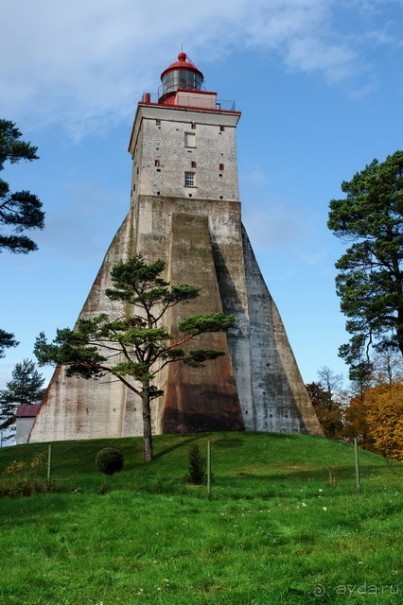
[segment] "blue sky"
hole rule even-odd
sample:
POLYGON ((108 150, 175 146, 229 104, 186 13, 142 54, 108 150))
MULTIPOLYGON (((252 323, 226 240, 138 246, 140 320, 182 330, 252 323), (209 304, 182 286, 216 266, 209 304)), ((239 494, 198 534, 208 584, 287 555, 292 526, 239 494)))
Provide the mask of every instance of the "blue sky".
POLYGON ((33 236, 41 249, 29 255, 0 254, 0 326, 15 333, 21 344, 0 361, 0 388, 7 381, 16 362, 32 355, 34 339, 41 330, 52 338, 57 327, 73 326, 110 242, 128 209, 131 166, 127 148, 134 111, 143 91, 157 92, 160 74, 174 59, 182 46, 205 76, 206 89, 217 91, 219 99, 233 99, 243 115, 238 127, 238 166, 243 218, 266 282, 279 308, 305 382, 317 379, 317 370, 324 366, 347 373, 336 351, 347 338, 334 284, 334 264, 345 247, 326 228, 329 200, 341 197, 340 184, 375 158, 382 160, 402 146, 403 122, 403 0, 204 0, 201 6, 180 0, 145 2, 134 0, 73 0, 60 4, 49 0, 2 0, 1 16, 0 117, 16 122, 26 139, 39 147, 40 161, 7 167, 1 175, 15 190, 28 189, 42 199, 46 213, 46 229, 33 236))

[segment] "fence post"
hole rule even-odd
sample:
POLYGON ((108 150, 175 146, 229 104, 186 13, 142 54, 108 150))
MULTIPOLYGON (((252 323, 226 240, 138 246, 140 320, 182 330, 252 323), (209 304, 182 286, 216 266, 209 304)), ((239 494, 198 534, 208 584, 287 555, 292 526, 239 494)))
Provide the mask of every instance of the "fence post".
POLYGON ((49 444, 48 449, 48 455, 47 474, 47 480, 49 486, 51 482, 51 468, 52 450, 52 444, 49 444))
POLYGON ((356 481, 357 491, 361 490, 360 478, 359 465, 359 455, 358 440, 355 436, 354 441, 355 461, 355 465, 356 481))
POLYGON ((210 500, 211 496, 211 443, 209 440, 207 443, 207 483, 208 497, 210 500))

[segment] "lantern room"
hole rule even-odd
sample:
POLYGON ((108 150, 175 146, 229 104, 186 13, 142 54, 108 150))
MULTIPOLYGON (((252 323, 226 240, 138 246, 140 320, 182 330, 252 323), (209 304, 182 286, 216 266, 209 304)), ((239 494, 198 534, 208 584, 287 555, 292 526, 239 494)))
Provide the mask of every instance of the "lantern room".
POLYGON ((204 91, 203 86, 204 77, 202 73, 190 60, 184 52, 180 52, 176 61, 161 73, 162 86, 159 92, 158 104, 169 105, 198 107, 206 109, 216 109, 216 93, 204 91))
POLYGON ((180 89, 193 90, 201 90, 204 78, 203 75, 187 57, 186 53, 182 52, 178 54, 178 60, 170 65, 161 75, 162 87, 162 96, 175 92, 180 89))

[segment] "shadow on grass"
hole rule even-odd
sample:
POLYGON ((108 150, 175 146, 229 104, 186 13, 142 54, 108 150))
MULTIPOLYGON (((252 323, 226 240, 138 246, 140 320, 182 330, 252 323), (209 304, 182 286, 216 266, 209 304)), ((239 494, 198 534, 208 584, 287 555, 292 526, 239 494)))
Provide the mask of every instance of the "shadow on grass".
POLYGON ((214 447, 225 448, 237 448, 245 445, 245 441, 239 438, 230 438, 226 439, 221 439, 214 441, 213 442, 214 447))
MULTIPOLYGON (((286 471, 287 466, 283 471, 269 468, 266 472, 261 473, 250 473, 246 471, 237 473, 234 477, 258 480, 303 481, 311 480, 318 481, 328 476, 330 469, 337 478, 344 478, 355 477, 355 466, 346 466, 330 465, 317 470, 312 469, 310 470, 286 471)), ((360 475, 368 477, 373 476, 375 477, 379 475, 384 476, 385 469, 376 465, 365 465, 360 468, 360 475)), ((396 474, 391 472, 390 475, 396 474)))
POLYGON ((197 434, 197 435, 190 437, 185 438, 181 441, 170 447, 168 447, 159 452, 154 454, 153 461, 157 460, 176 450, 184 447, 188 445, 193 442, 197 441, 205 437, 201 434, 197 434))

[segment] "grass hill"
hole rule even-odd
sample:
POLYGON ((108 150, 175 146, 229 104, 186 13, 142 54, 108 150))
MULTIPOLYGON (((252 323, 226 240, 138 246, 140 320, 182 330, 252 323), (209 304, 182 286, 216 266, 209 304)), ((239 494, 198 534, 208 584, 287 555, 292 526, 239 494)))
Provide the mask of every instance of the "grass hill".
MULTIPOLYGON (((403 600, 401 568, 401 465, 367 452, 360 452, 362 490, 356 491, 353 447, 318 437, 279 434, 219 433, 208 435, 166 435, 155 438, 156 457, 152 463, 143 464, 141 439, 55 443, 52 447, 52 491, 21 498, 0 498, 0 551, 4 562, 0 588, 0 605, 135 605, 139 604, 186 605, 254 605, 324 603, 400 604, 403 600), (190 444, 197 443, 204 454, 208 439, 211 443, 214 480, 211 500, 207 499, 206 488, 183 483, 188 466, 187 455, 190 444), (99 474, 94 467, 95 453, 108 444, 120 448, 126 457, 124 470, 110 478, 99 474)), ((14 461, 31 461, 39 454, 47 455, 47 443, 0 449, 0 487, 24 480, 46 477, 46 465, 10 475, 4 471, 14 461)))

